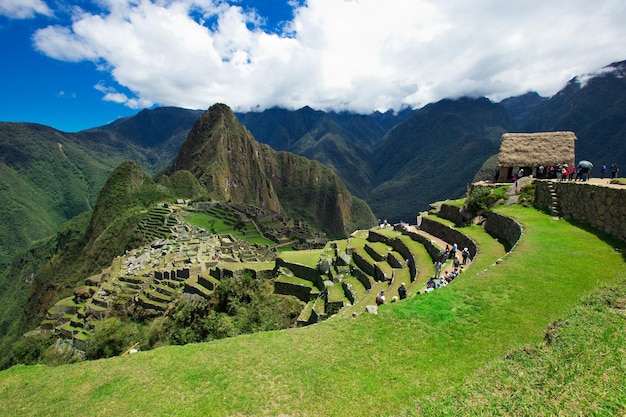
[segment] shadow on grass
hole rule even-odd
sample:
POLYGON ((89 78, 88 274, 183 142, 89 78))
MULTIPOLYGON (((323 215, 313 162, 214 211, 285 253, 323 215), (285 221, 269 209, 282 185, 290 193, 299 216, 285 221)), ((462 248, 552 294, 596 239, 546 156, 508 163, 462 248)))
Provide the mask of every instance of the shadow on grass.
POLYGON ((586 223, 572 219, 561 219, 564 221, 591 234, 595 235, 597 237, 601 240, 611 245, 616 251, 621 253, 624 261, 626 262, 626 242, 615 237, 606 232, 600 230, 586 223))

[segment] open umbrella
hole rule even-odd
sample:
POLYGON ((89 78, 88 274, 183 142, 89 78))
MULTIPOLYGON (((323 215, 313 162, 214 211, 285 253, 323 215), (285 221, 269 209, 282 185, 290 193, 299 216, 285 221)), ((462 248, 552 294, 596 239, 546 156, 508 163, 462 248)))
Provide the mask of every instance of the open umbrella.
POLYGON ((590 170, 594 169, 593 168, 593 164, 589 161, 585 160, 581 160, 580 162, 579 160, 578 166, 582 168, 586 168, 590 170))

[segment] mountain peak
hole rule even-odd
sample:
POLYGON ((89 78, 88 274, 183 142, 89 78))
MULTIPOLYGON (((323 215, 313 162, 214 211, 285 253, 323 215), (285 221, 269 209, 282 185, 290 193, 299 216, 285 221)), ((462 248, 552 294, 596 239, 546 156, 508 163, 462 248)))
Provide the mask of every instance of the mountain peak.
POLYGON ((223 104, 215 104, 208 109, 196 122, 187 137, 174 161, 170 173, 182 170, 190 171, 208 191, 212 198, 219 200, 247 203, 280 212, 281 207, 271 182, 267 177, 261 159, 262 147, 239 122, 230 108, 223 104))

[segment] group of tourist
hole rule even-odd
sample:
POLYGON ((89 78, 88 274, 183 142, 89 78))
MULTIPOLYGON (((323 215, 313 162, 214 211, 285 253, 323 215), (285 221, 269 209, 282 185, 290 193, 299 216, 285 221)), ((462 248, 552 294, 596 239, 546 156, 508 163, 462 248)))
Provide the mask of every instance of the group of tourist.
MULTIPOLYGON (((405 299, 407 296, 408 291, 404 282, 402 282, 400 287, 398 289, 398 296, 396 296, 392 297, 391 302, 395 302, 399 300, 405 299)), ((381 305, 385 303, 385 291, 381 290, 377 295, 375 300, 377 305, 381 305)))
MULTIPOLYGON (((581 161, 577 166, 573 164, 560 164, 547 167, 540 165, 537 169, 537 178, 542 179, 555 179, 558 181, 587 181, 593 177, 592 165, 586 161, 581 161)), ((610 171, 611 178, 617 178, 619 169, 616 163, 611 164, 610 169, 605 162, 600 171, 600 178, 604 179, 610 171)), ((513 182, 522 177, 528 176, 532 174, 531 168, 520 168, 517 174, 513 175, 513 182)))
MULTIPOLYGON (((613 179, 617 178, 619 170, 619 169, 618 165, 616 163, 612 163, 610 169, 611 178, 613 179)), ((609 169, 606 163, 603 163, 601 170, 601 174, 600 178, 603 179, 605 178, 609 170, 609 169)))
MULTIPOLYGON (((431 292, 439 288, 446 286, 462 273, 470 258, 469 248, 465 247, 460 253, 460 258, 457 254, 458 250, 458 246, 455 242, 451 248, 448 244, 438 255, 434 263, 435 274, 427 282, 425 292, 431 292), (442 270, 446 262, 451 259, 451 266, 454 268, 442 274, 442 270)), ((408 292, 405 284, 403 281, 398 289, 398 296, 393 296, 390 302, 395 302, 406 298, 408 292)), ((377 305, 383 305, 386 300, 385 291, 381 290, 376 296, 375 300, 377 305)), ((395 276, 395 271, 389 284, 391 285, 395 276)), ((416 294, 420 294, 419 290, 416 294)))
POLYGON ((391 225, 387 220, 388 219, 381 220, 379 217, 378 222, 378 229, 384 229, 392 226, 391 225))
POLYGON ((457 255, 458 247, 456 243, 451 248, 448 244, 438 255, 433 265, 435 272, 434 276, 430 278, 426 285, 425 292, 429 292, 447 285, 459 275, 463 272, 463 268, 468 264, 470 252, 468 248, 466 247, 462 250, 460 260, 457 255), (453 269, 442 275, 442 268, 449 259, 451 259, 453 269))
POLYGON ((586 165, 580 165, 577 167, 573 164, 560 164, 547 167, 547 168, 541 165, 537 168, 537 178, 555 179, 558 181, 588 181, 592 176, 592 172, 590 166, 586 165))

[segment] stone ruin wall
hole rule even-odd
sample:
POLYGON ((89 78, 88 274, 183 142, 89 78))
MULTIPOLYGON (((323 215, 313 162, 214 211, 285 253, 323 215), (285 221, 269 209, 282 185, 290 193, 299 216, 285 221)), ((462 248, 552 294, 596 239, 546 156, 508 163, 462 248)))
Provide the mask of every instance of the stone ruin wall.
POLYGON ((486 219, 483 225, 484 229, 492 236, 496 237, 501 243, 503 243, 507 252, 511 250, 519 240, 522 234, 522 229, 521 225, 511 218, 495 212, 485 212, 483 215, 486 219))
POLYGON ((445 203, 441 205, 439 211, 438 216, 449 220, 453 222, 457 225, 463 225, 467 220, 462 214, 460 209, 457 207, 445 203))
POLYGON ((314 298, 311 294, 311 287, 303 285, 292 283, 278 281, 274 281, 274 294, 288 295, 293 296, 304 302, 308 302, 314 298))
POLYGON ((464 234, 452 228, 437 221, 424 217, 423 216, 420 229, 449 243, 452 245, 456 242, 459 252, 465 247, 467 247, 470 253, 470 257, 473 259, 476 255, 477 249, 475 242, 464 234))
MULTIPOLYGON (((522 230, 521 225, 511 218, 495 212, 486 211, 483 215, 486 221, 482 224, 486 232, 500 240, 505 246, 507 251, 511 250, 520 238, 522 234, 522 230)), ((452 221, 459 226, 463 224, 468 220, 463 215, 460 208, 442 203, 438 216, 452 221)), ((475 244, 470 238, 471 244, 461 246, 467 247, 472 258, 475 256, 477 249, 475 244)))
MULTIPOLYGON (((414 281, 417 274, 417 268, 414 256, 412 253, 402 240, 397 238, 391 238, 375 231, 371 230, 370 229, 367 240, 371 242, 382 242, 392 247, 395 252, 397 252, 404 257, 404 260, 408 260, 408 265, 410 276, 410 282, 414 281)), ((404 228, 401 232, 404 233, 404 228)), ((411 235, 410 237, 415 240, 411 235)))
POLYGON ((315 268, 300 264, 288 262, 281 258, 277 258, 275 266, 274 273, 275 275, 279 267, 284 267, 288 269, 296 276, 307 280, 312 282, 319 290, 323 290, 325 288, 324 284, 323 279, 319 271, 315 268))
MULTIPOLYGON (((622 241, 626 241, 626 188, 612 188, 586 183, 558 182, 553 180, 551 183, 558 197, 563 218, 579 221, 605 232, 622 241)), ((549 210, 552 203, 548 181, 541 181, 536 181, 535 206, 540 209, 549 210)))

